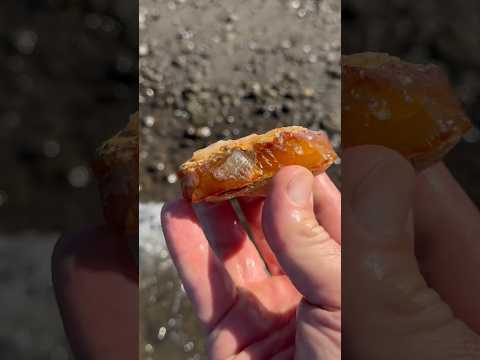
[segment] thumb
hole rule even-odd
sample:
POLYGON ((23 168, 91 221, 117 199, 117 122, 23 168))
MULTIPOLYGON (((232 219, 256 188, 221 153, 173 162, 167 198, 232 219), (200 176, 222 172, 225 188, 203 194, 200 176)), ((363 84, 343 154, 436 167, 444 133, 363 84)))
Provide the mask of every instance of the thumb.
POLYGON ((478 351, 478 337, 454 317, 449 307, 434 290, 428 287, 419 270, 414 251, 413 217, 412 213, 415 176, 412 166, 397 153, 378 146, 365 146, 347 150, 343 157, 343 200, 342 208, 343 240, 344 354, 353 359, 444 359, 471 358, 475 345, 478 351))
POLYGON ((310 304, 334 310, 340 308, 341 298, 341 252, 340 247, 317 221, 314 211, 313 196, 313 174, 304 168, 296 166, 289 166, 280 170, 273 180, 271 189, 263 210, 263 227, 266 238, 282 267, 298 290, 310 304))

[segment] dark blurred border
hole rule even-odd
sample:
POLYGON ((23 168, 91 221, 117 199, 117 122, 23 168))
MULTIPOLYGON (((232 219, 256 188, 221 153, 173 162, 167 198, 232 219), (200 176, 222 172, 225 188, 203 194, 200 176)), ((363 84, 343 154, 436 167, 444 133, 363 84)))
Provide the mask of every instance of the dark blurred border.
POLYGON ((460 188, 443 167, 436 164, 422 174, 418 171, 414 178, 402 161, 382 149, 374 148, 351 157, 357 161, 354 165, 343 158, 343 194, 355 194, 351 197, 344 196, 344 201, 351 201, 342 208, 350 210, 342 213, 343 236, 342 243, 342 277, 343 353, 345 358, 396 359, 446 359, 462 357, 478 359, 478 320, 480 315, 478 284, 478 247, 480 192, 480 83, 480 5, 480 1, 408 0, 342 0, 342 55, 368 51, 389 53, 407 61, 418 63, 433 63, 443 68, 474 127, 444 159, 460 188), (477 206, 473 206, 461 189, 465 191, 477 206), (464 331, 447 331, 457 325, 464 331), (380 157, 389 161, 377 162, 380 157))
MULTIPOLYGON (((399 0, 342 0, 342 54, 349 54, 366 51, 385 52, 399 57, 407 61, 439 64, 446 72, 469 117, 478 128, 480 124, 480 48, 477 35, 480 34, 480 2, 472 0, 458 1, 429 0, 425 1, 399 0)), ((478 180, 480 176, 480 136, 479 130, 473 130, 446 158, 446 162, 457 179, 476 203, 480 206, 480 186, 478 180)))
POLYGON ((105 139, 121 129, 127 123, 129 115, 137 110, 138 96, 138 1, 87 1, 51 0, 11 1, 0 2, 0 118, 0 162, 2 169, 0 180, 0 231, 40 230, 45 231, 63 230, 101 221, 101 215, 96 185, 89 168, 96 149, 105 139))
MULTIPOLYGON (((52 282, 51 256, 59 235, 104 223, 97 184, 90 167, 98 146, 125 126, 138 107, 138 2, 125 0, 6 0, 0 2, 0 308, 0 359, 30 360, 43 359, 66 360, 72 358, 57 304, 52 282)), ((65 236, 79 240, 70 252, 56 255, 54 267, 57 278, 65 279, 70 288, 61 290, 64 301, 70 296, 79 300, 79 304, 66 309, 78 317, 84 297, 67 295, 68 291, 78 291, 78 274, 91 273, 90 285, 103 278, 95 275, 119 272, 108 258, 118 256, 119 250, 107 244, 106 255, 95 249, 105 244, 105 240, 88 244, 89 251, 101 259, 102 269, 85 269, 85 254, 77 250, 93 237, 65 236)), ((136 314, 136 309, 122 309, 116 297, 116 305, 122 312, 136 314)), ((97 291, 91 291, 86 297, 98 297, 97 291)), ((119 242, 118 247, 126 252, 127 245, 119 242)), ((118 328, 124 328, 123 319, 118 318, 118 328)), ((109 314, 109 309, 100 309, 99 314, 109 314)), ((91 323, 92 329, 102 329, 95 323, 91 323)), ((92 336, 101 342, 103 334, 92 336)), ((116 334, 111 330, 110 335, 117 341, 116 334)))

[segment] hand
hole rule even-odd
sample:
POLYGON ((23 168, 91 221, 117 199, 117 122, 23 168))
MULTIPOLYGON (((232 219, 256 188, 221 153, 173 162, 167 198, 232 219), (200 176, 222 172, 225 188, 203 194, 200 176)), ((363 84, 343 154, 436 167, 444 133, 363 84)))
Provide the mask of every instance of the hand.
POLYGON ((53 282, 66 333, 70 343, 75 359, 102 360, 129 360, 138 358, 138 270, 125 242, 104 227, 86 229, 76 234, 66 235, 57 242, 52 260, 53 282))
POLYGON ((268 199, 239 199, 240 204, 253 233, 258 251, 239 222, 230 203, 202 204, 196 207, 196 214, 190 204, 182 200, 166 205, 162 213, 163 227, 168 246, 185 288, 208 335, 209 356, 213 359, 291 359, 341 359, 341 298, 340 193, 325 173, 314 178, 305 168, 291 166, 283 169, 275 176, 268 199))
POLYGON ((474 331, 480 332, 480 288, 478 280, 480 265, 480 216, 478 211, 443 165, 438 164, 416 175, 408 162, 392 151, 376 146, 365 146, 347 150, 343 157, 343 225, 345 230, 343 245, 343 289, 345 318, 343 355, 348 359, 384 360, 409 359, 415 360, 480 359, 480 338, 474 331))

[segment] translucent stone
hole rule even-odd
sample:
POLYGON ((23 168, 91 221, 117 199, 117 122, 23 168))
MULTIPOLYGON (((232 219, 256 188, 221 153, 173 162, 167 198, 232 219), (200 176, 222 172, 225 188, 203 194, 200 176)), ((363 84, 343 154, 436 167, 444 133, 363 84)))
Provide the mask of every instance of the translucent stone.
POLYGON ((253 174, 255 163, 254 158, 250 155, 243 151, 236 148, 226 159, 220 166, 214 169, 213 175, 217 180, 224 181, 224 180, 247 179, 253 174))
POLYGON ((191 202, 207 201, 219 201, 240 196, 258 196, 262 195, 260 190, 283 166, 294 165, 302 166, 316 173, 322 172, 335 162, 337 157, 325 133, 294 126, 272 130, 262 135, 253 134, 237 140, 221 141, 195 153, 191 160, 182 165, 179 172, 179 178, 182 184, 184 197, 191 202))
POLYGON ((455 96, 447 77, 439 67, 408 63, 386 54, 370 53, 362 53, 342 57, 342 144, 344 148, 368 144, 381 145, 396 150, 412 161, 416 168, 424 168, 441 159, 461 138, 471 127, 471 122, 465 114, 459 101, 455 96))

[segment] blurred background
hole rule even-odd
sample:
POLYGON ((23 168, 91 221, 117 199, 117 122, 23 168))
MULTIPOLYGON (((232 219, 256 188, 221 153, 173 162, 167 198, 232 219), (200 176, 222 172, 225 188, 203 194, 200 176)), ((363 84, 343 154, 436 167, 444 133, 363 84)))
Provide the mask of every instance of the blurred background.
POLYGON ((480 133, 478 129, 480 125, 480 36, 480 2, 472 0, 461 1, 425 0, 420 1, 406 0, 342 0, 342 53, 347 54, 366 51, 386 52, 412 62, 438 64, 446 71, 457 95, 464 105, 465 111, 476 126, 446 158, 447 165, 475 202, 480 206, 480 156, 480 133))
MULTIPOLYGON (((140 90, 141 141, 140 164, 140 251, 141 277, 140 288, 142 347, 142 359, 205 359, 205 346, 196 319, 179 281, 161 237, 159 218, 161 203, 181 196, 176 172, 179 165, 190 157, 195 150, 218 140, 236 138, 255 132, 261 133, 272 128, 294 124, 327 131, 338 151, 340 142, 340 0, 140 0, 139 22, 140 90)), ((329 174, 339 183, 340 165, 334 165, 329 174)))
POLYGON ((50 258, 54 243, 62 232, 76 230, 84 226, 102 222, 98 191, 89 167, 99 144, 127 124, 129 114, 136 111, 138 99, 138 3, 130 1, 98 0, 5 0, 0 3, 0 278, 0 359, 68 359, 68 351, 54 297, 50 277, 50 258))

